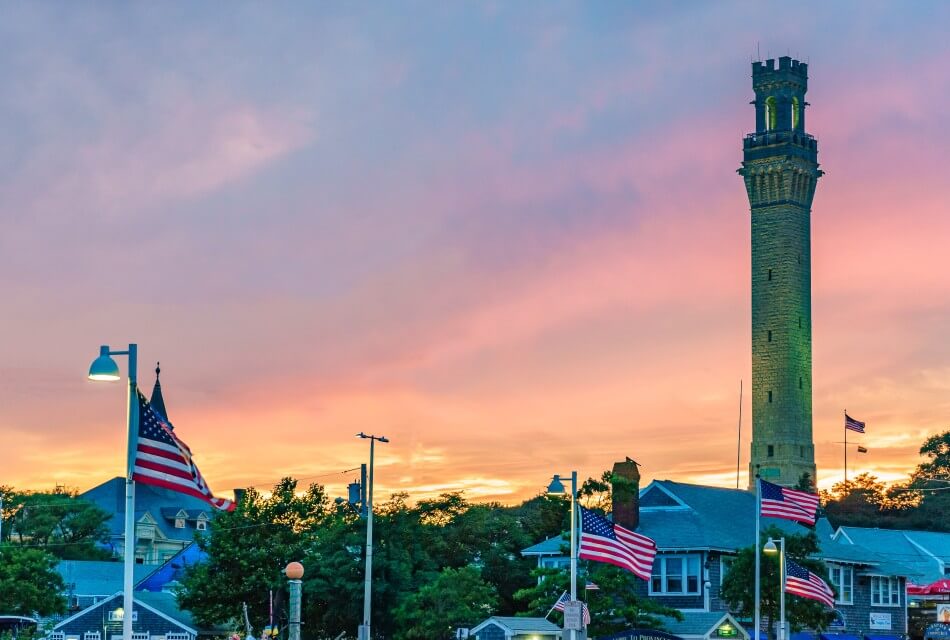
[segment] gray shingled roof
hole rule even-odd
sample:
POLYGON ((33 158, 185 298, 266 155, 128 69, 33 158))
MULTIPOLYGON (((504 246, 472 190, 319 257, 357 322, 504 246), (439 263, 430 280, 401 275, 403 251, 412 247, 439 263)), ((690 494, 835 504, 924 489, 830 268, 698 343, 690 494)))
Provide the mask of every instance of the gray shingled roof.
MULTIPOLYGON (((684 614, 684 619, 680 621, 666 617, 661 617, 663 629, 676 636, 686 636, 705 635, 715 625, 727 615, 725 611, 712 611, 708 612, 696 611, 690 611, 684 614)), ((732 623, 744 632, 748 632, 732 618, 732 623)))
POLYGON ((492 621, 500 624, 517 633, 544 632, 560 632, 560 627, 544 618, 528 617, 513 617, 493 616, 485 622, 492 621))
MULTIPOLYGON (((715 550, 733 552, 755 543, 756 496, 750 491, 681 483, 667 480, 656 480, 642 490, 639 495, 646 496, 653 492, 663 492, 666 498, 646 502, 676 506, 648 506, 641 508, 639 525, 637 531, 655 540, 660 551, 715 550)), ((818 537, 824 559, 848 562, 867 567, 866 572, 878 572, 888 575, 913 576, 917 571, 892 557, 888 557, 862 545, 846 545, 831 539, 833 530, 827 520, 820 518, 813 529, 789 520, 761 517, 760 527, 764 530, 772 525, 789 534, 805 534, 813 530, 818 537)), ((521 553, 551 553, 562 544, 557 538, 551 538, 525 550, 521 553)))
POLYGON ((911 580, 919 584, 926 584, 945 577, 941 572, 940 565, 935 557, 950 564, 950 533, 907 530, 893 530, 874 528, 852 527, 839 527, 837 541, 843 546, 849 546, 849 540, 859 547, 866 548, 890 561, 908 567, 911 580))
POLYGON ((562 536, 554 536, 521 551, 522 555, 559 555, 564 551, 565 545, 569 545, 569 541, 562 536))
MULTIPOLYGON (((176 529, 173 521, 163 515, 163 510, 201 511, 210 515, 215 510, 201 499, 188 495, 136 482, 135 491, 136 520, 148 512, 156 523, 157 528, 170 540, 193 541, 195 527, 191 523, 183 529, 176 529)), ((80 498, 96 504, 113 515, 107 523, 111 537, 122 537, 124 533, 125 487, 125 479, 117 476, 81 494, 80 498)))
MULTIPOLYGON (((67 585, 67 592, 77 595, 90 596, 110 596, 123 588, 123 571, 124 567, 122 562, 71 560, 61 560, 56 568, 67 585)), ((137 583, 159 567, 155 565, 147 565, 135 564, 133 572, 134 582, 137 583)))

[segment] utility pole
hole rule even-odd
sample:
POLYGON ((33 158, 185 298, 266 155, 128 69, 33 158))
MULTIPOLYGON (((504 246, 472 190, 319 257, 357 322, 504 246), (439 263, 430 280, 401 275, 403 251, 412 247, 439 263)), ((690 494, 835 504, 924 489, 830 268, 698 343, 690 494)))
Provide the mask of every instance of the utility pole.
POLYGON ((366 502, 364 506, 367 520, 366 563, 364 582, 364 603, 363 622, 358 631, 358 640, 371 640, 371 599, 373 544, 373 492, 374 470, 374 452, 375 442, 387 443, 390 441, 384 436, 376 436, 360 432, 357 437, 370 440, 370 453, 368 489, 366 493, 366 502))

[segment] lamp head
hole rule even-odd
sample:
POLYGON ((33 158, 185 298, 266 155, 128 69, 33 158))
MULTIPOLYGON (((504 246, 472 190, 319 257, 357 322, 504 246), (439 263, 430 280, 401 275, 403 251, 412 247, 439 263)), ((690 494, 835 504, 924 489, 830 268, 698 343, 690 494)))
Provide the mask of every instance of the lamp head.
POLYGON ((771 554, 778 552, 778 548, 773 539, 769 538, 769 539, 763 547, 763 552, 771 554))
POLYGON ((295 580, 300 580, 304 573, 304 568, 302 564, 298 562, 294 561, 288 564, 285 569, 285 574, 288 579, 295 580))
POLYGON ((547 489, 547 495, 560 495, 565 493, 565 488, 563 484, 560 479, 560 475, 555 474, 552 479, 552 480, 547 489))
POLYGON ((95 381, 116 381, 120 379, 119 367, 109 354, 109 347, 105 345, 100 347, 100 354, 91 364, 88 375, 89 379, 95 381))

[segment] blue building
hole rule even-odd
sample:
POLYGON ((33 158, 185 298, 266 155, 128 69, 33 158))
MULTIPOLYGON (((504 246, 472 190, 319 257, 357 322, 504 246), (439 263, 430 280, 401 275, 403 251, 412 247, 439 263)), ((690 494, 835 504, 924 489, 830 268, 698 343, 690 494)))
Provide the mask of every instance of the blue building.
MULTIPOLYGON (((756 496, 748 491, 657 480, 633 494, 628 503, 614 506, 614 518, 621 524, 655 540, 658 547, 650 581, 639 582, 639 594, 681 611, 685 616, 683 622, 669 621, 666 629, 682 638, 702 640, 718 637, 720 627, 725 624, 738 627, 740 637, 749 637, 719 595, 723 579, 738 551, 755 543, 756 496), (617 520, 617 510, 624 510, 627 518, 634 516, 634 522, 617 520)), ((827 578, 837 592, 838 625, 825 640, 845 640, 834 638, 835 633, 895 638, 907 634, 907 601, 905 588, 908 577, 914 577, 916 570, 859 544, 840 541, 826 519, 820 518, 815 529, 821 548, 820 556, 827 568, 827 578)), ((553 537, 523 550, 522 555, 537 557, 539 567, 567 567, 569 560, 566 541, 553 537)), ((789 520, 762 518, 761 529, 774 526, 790 534, 804 534, 811 530, 789 520)))

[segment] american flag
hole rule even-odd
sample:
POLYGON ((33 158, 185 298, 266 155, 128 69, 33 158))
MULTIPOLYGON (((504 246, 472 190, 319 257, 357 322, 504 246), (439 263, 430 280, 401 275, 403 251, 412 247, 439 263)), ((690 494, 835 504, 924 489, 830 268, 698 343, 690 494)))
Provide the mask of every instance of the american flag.
POLYGON ((600 588, 596 583, 592 582, 586 582, 585 586, 585 590, 599 590, 600 588))
POLYGON ((579 558, 613 564, 630 571, 646 581, 650 579, 653 563, 657 550, 656 544, 651 538, 632 532, 618 525, 614 525, 603 517, 590 510, 580 507, 581 515, 581 532, 579 550, 579 558))
POLYGON ((819 601, 834 609, 834 594, 828 584, 819 577, 805 568, 786 558, 786 575, 785 592, 819 601))
POLYGON ((214 497, 193 461, 191 452, 187 445, 175 435, 170 426, 156 411, 151 408, 142 393, 138 392, 139 429, 134 462, 133 480, 145 484, 157 486, 200 498, 216 508, 230 512, 236 507, 232 501, 214 497))
POLYGON ((858 421, 852 418, 845 412, 845 427, 846 429, 861 433, 865 433, 865 422, 858 421))
POLYGON ((796 521, 811 525, 815 524, 819 499, 818 495, 779 486, 760 479, 761 515, 796 521))
MULTIPOLYGON (((570 602, 570 597, 567 591, 564 591, 555 603, 551 610, 555 610, 563 612, 566 604, 570 602)), ((582 602, 583 617, 584 625, 589 625, 591 621, 590 613, 586 603, 582 602)))

